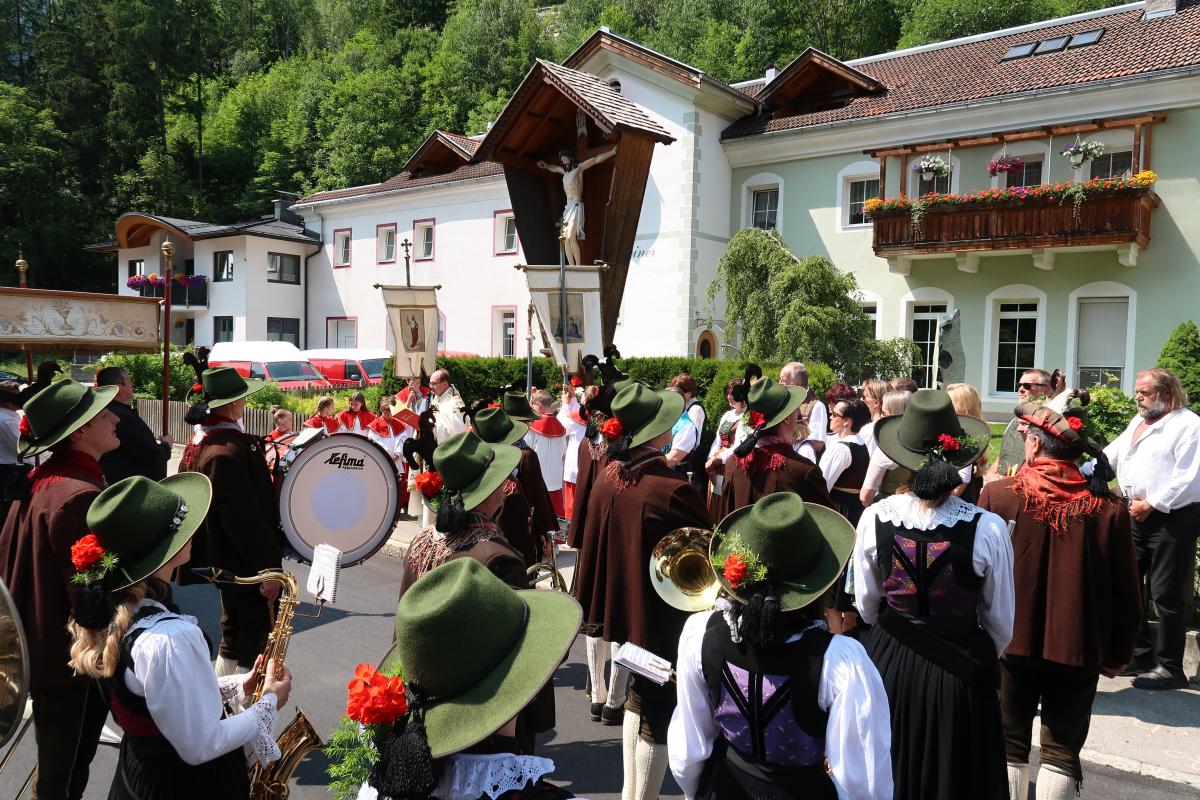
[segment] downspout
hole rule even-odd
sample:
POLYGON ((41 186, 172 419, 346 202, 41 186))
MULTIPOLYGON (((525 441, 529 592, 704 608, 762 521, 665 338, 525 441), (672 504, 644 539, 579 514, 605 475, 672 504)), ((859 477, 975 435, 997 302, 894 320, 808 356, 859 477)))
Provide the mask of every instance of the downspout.
POLYGON ((307 350, 308 328, 309 322, 309 282, 308 261, 322 250, 324 233, 323 225, 324 221, 319 211, 313 206, 312 211, 320 221, 318 234, 319 240, 314 251, 306 256, 304 260, 303 291, 303 315, 304 319, 303 340, 303 345, 302 349, 307 350))

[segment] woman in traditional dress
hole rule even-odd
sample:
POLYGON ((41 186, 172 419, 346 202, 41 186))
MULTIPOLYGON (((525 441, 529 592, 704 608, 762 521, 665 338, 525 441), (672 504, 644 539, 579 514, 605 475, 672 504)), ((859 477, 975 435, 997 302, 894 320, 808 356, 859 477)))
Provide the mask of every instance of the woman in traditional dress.
POLYGON ((322 396, 317 398, 316 414, 306 420, 303 427, 308 428, 324 428, 327 433, 332 434, 341 430, 341 424, 338 418, 334 413, 335 403, 334 398, 327 396, 322 396))
MULTIPOLYGON (((827 443, 820 464, 836 510, 848 519, 853 526, 857 524, 864 510, 859 496, 867 471, 870 457, 866 446, 858 432, 871 419, 866 404, 856 399, 842 399, 831 404, 829 418, 831 440, 827 443)), ((846 571, 836 587, 834 605, 829 618, 833 633, 850 633, 858 626, 858 617, 854 605, 852 568, 846 571)))
POLYGON ((157 483, 136 475, 101 491, 87 512, 87 523, 92 532, 72 546, 72 560, 79 572, 75 583, 82 584, 69 626, 72 638, 70 666, 79 674, 99 680, 115 719, 124 732, 109 800, 175 800, 179 798, 249 798, 247 762, 265 765, 280 757, 271 728, 290 693, 291 677, 283 665, 277 677, 273 660, 266 665, 262 697, 251 704, 247 698, 262 657, 250 674, 216 678, 209 656, 209 645, 193 617, 182 615, 172 601, 170 582, 191 556, 191 540, 208 510, 212 493, 210 481, 200 473, 181 473, 157 483), (241 713, 226 715, 227 708, 241 709, 241 713))
MULTIPOLYGON (((987 455, 986 450, 976 461, 965 466, 960 472, 963 483, 954 493, 972 504, 978 502, 983 486, 983 476, 987 468, 987 455)), ((946 390, 951 398, 955 410, 958 414, 982 418, 982 410, 981 399, 977 390, 971 385, 963 382, 947 385, 946 390)))
POLYGON ((718 600, 718 610, 696 613, 688 619, 679 643, 676 673, 679 701, 669 729, 669 758, 673 774, 689 800, 891 800, 892 790, 887 699, 879 674, 861 644, 847 637, 832 635, 823 623, 827 600, 853 548, 854 529, 843 517, 830 510, 806 503, 791 492, 768 495, 751 507, 736 511, 719 524, 710 543, 710 562, 729 600, 718 600))
POLYGON ((974 461, 987 446, 990 430, 983 420, 955 414, 949 396, 941 390, 921 390, 913 396, 904 415, 881 420, 875 428, 881 451, 898 464, 914 471, 911 489, 866 508, 858 526, 853 563, 859 614, 873 627, 864 644, 882 675, 891 708, 893 773, 897 800, 1003 800, 1008 791, 998 692, 998 654, 1003 653, 1012 636, 1015 604, 1012 547, 1004 520, 953 495, 953 489, 960 484, 959 468, 974 461))
MULTIPOLYGON (((877 446, 871 455, 867 473, 860 494, 860 499, 865 508, 877 499, 883 499, 895 493, 903 486, 907 485, 912 476, 912 471, 898 465, 889 458, 877 446)), ((905 390, 892 390, 885 393, 882 405, 882 417, 897 416, 904 413, 912 393, 905 390)), ((878 424, 878 420, 873 424, 872 437, 877 442, 874 429, 878 424)))
POLYGON ((729 408, 718 421, 717 431, 709 451, 705 467, 711 481, 710 506, 720 494, 725 464, 732 454, 734 446, 739 443, 744 436, 745 427, 743 421, 746 411, 746 393, 748 387, 742 388, 745 384, 744 378, 738 377, 730 380, 725 387, 725 397, 729 408))
POLYGON ((871 416, 870 422, 863 426, 859 433, 867 447, 869 452, 873 455, 877 447, 874 435, 874 423, 883 416, 883 398, 889 389, 888 382, 877 379, 869 379, 864 381, 861 387, 862 401, 866 404, 871 416))
POLYGON ((749 433, 726 464, 724 484, 720 500, 715 506, 713 520, 721 519, 736 510, 751 505, 763 496, 780 491, 794 491, 805 501, 832 508, 833 503, 820 470, 812 461, 796 453, 794 447, 804 430, 800 416, 800 409, 807 392, 803 387, 781 385, 768 377, 751 385, 747 394, 749 414, 749 433))

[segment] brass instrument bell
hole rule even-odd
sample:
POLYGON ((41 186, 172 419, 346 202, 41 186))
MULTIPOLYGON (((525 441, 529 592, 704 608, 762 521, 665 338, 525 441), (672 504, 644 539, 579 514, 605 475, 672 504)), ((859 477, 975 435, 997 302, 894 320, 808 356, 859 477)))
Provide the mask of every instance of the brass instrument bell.
POLYGON ((690 612, 712 609, 721 588, 709 558, 709 545, 713 534, 710 530, 692 527, 686 527, 672 531, 657 544, 651 555, 648 567, 651 584, 659 596, 672 607, 690 612))

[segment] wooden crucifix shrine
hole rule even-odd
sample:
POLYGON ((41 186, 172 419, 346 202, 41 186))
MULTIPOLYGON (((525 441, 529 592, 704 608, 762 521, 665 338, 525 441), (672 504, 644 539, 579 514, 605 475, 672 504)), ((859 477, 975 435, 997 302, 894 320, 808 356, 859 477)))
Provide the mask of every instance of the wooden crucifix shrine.
POLYGON ((615 332, 655 143, 669 144, 675 140, 637 105, 623 96, 618 87, 597 76, 538 60, 476 151, 475 159, 502 163, 521 243, 530 265, 558 266, 560 258, 560 242, 569 265, 607 264, 599 279, 603 343, 611 343, 615 332))

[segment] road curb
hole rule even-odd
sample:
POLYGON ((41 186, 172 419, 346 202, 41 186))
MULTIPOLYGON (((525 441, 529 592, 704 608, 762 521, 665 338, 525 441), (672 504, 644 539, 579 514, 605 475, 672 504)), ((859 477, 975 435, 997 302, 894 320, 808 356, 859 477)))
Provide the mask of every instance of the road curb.
POLYGON ((1084 748, 1080 755, 1081 760, 1088 763, 1159 780, 1200 789, 1200 775, 1179 772, 1163 767, 1142 762, 1121 756, 1105 753, 1084 748))

